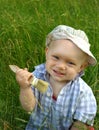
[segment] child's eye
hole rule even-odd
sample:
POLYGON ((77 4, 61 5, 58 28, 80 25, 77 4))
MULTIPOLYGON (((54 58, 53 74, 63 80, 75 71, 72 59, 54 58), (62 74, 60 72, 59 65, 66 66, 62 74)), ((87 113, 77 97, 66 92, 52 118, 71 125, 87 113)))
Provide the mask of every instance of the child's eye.
POLYGON ((76 64, 72 62, 68 62, 69 65, 74 65, 76 64))
POLYGON ((58 60, 60 58, 57 56, 53 56, 53 58, 58 60))

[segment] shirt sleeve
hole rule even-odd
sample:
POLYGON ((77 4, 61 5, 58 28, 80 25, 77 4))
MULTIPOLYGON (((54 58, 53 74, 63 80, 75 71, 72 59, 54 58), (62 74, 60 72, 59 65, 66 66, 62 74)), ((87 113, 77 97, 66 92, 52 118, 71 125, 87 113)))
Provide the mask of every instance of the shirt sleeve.
POLYGON ((94 120, 96 114, 97 108, 96 100, 92 91, 91 88, 88 88, 88 90, 83 90, 85 91, 81 93, 80 96, 76 110, 74 115, 74 119, 78 120, 89 125, 93 126, 94 120))

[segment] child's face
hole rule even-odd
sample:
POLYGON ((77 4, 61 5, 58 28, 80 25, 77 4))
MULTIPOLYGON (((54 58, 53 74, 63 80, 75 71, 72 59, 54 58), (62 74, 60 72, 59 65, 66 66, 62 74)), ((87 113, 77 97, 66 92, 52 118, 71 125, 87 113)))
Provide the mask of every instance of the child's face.
POLYGON ((46 48, 46 68, 51 77, 56 81, 61 82, 67 82, 75 78, 79 72, 81 72, 85 67, 86 66, 85 61, 86 54, 85 54, 77 47, 70 41, 68 40, 58 40, 54 41, 50 44, 48 48, 46 48))

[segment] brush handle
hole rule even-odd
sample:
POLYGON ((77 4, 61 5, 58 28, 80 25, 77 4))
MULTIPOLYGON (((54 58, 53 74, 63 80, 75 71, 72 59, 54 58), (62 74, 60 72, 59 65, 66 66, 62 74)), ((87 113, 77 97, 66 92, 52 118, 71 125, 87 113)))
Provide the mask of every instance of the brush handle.
POLYGON ((19 66, 13 65, 9 65, 10 69, 15 73, 20 69, 22 68, 17 67, 19 66))
MULTIPOLYGON (((15 73, 20 69, 21 69, 21 68, 15 65, 9 65, 10 69, 15 73)), ((30 83, 31 84, 34 78, 33 77, 32 75, 31 77, 28 78, 30 79, 28 79, 30 83)))
MULTIPOLYGON (((34 76, 30 76, 28 80, 31 85, 37 88, 40 92, 45 93, 48 87, 48 83, 45 81, 39 79, 34 76), (43 86, 43 87, 42 88, 42 86, 43 86)), ((13 65, 9 65, 10 69, 15 73, 20 69, 22 68, 17 67, 19 66, 13 65)))
POLYGON ((38 79, 34 76, 30 76, 28 80, 30 84, 36 87, 39 79, 38 79))
POLYGON ((34 77, 30 79, 30 84, 34 85, 32 86, 37 86, 38 82, 39 78, 38 80, 36 77, 34 77))

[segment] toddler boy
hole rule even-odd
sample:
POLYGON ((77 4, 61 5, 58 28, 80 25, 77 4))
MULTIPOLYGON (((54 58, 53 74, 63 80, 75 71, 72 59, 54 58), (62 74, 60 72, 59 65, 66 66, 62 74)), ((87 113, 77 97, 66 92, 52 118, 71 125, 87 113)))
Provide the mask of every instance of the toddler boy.
POLYGON ((86 35, 83 31, 74 29, 74 28, 67 26, 63 25, 59 25, 51 31, 48 35, 46 39, 46 47, 45 51, 46 55, 46 62, 35 67, 35 70, 31 73, 24 69, 20 69, 16 74, 16 78, 20 86, 20 100, 22 105, 24 109, 28 111, 32 111, 32 113, 30 117, 30 119, 26 127, 26 130, 81 130, 93 130, 93 125, 96 112, 97 109, 96 100, 93 93, 91 89, 87 84, 81 77, 83 75, 84 69, 90 65, 94 65, 96 64, 96 60, 90 50, 90 45, 88 39, 86 35), (38 78, 46 81, 50 84, 49 85, 47 92, 44 94, 41 93, 35 88, 32 89, 30 83, 29 84, 29 79, 31 75, 35 75, 38 78), (34 95, 36 97, 36 101, 34 97, 34 95))

